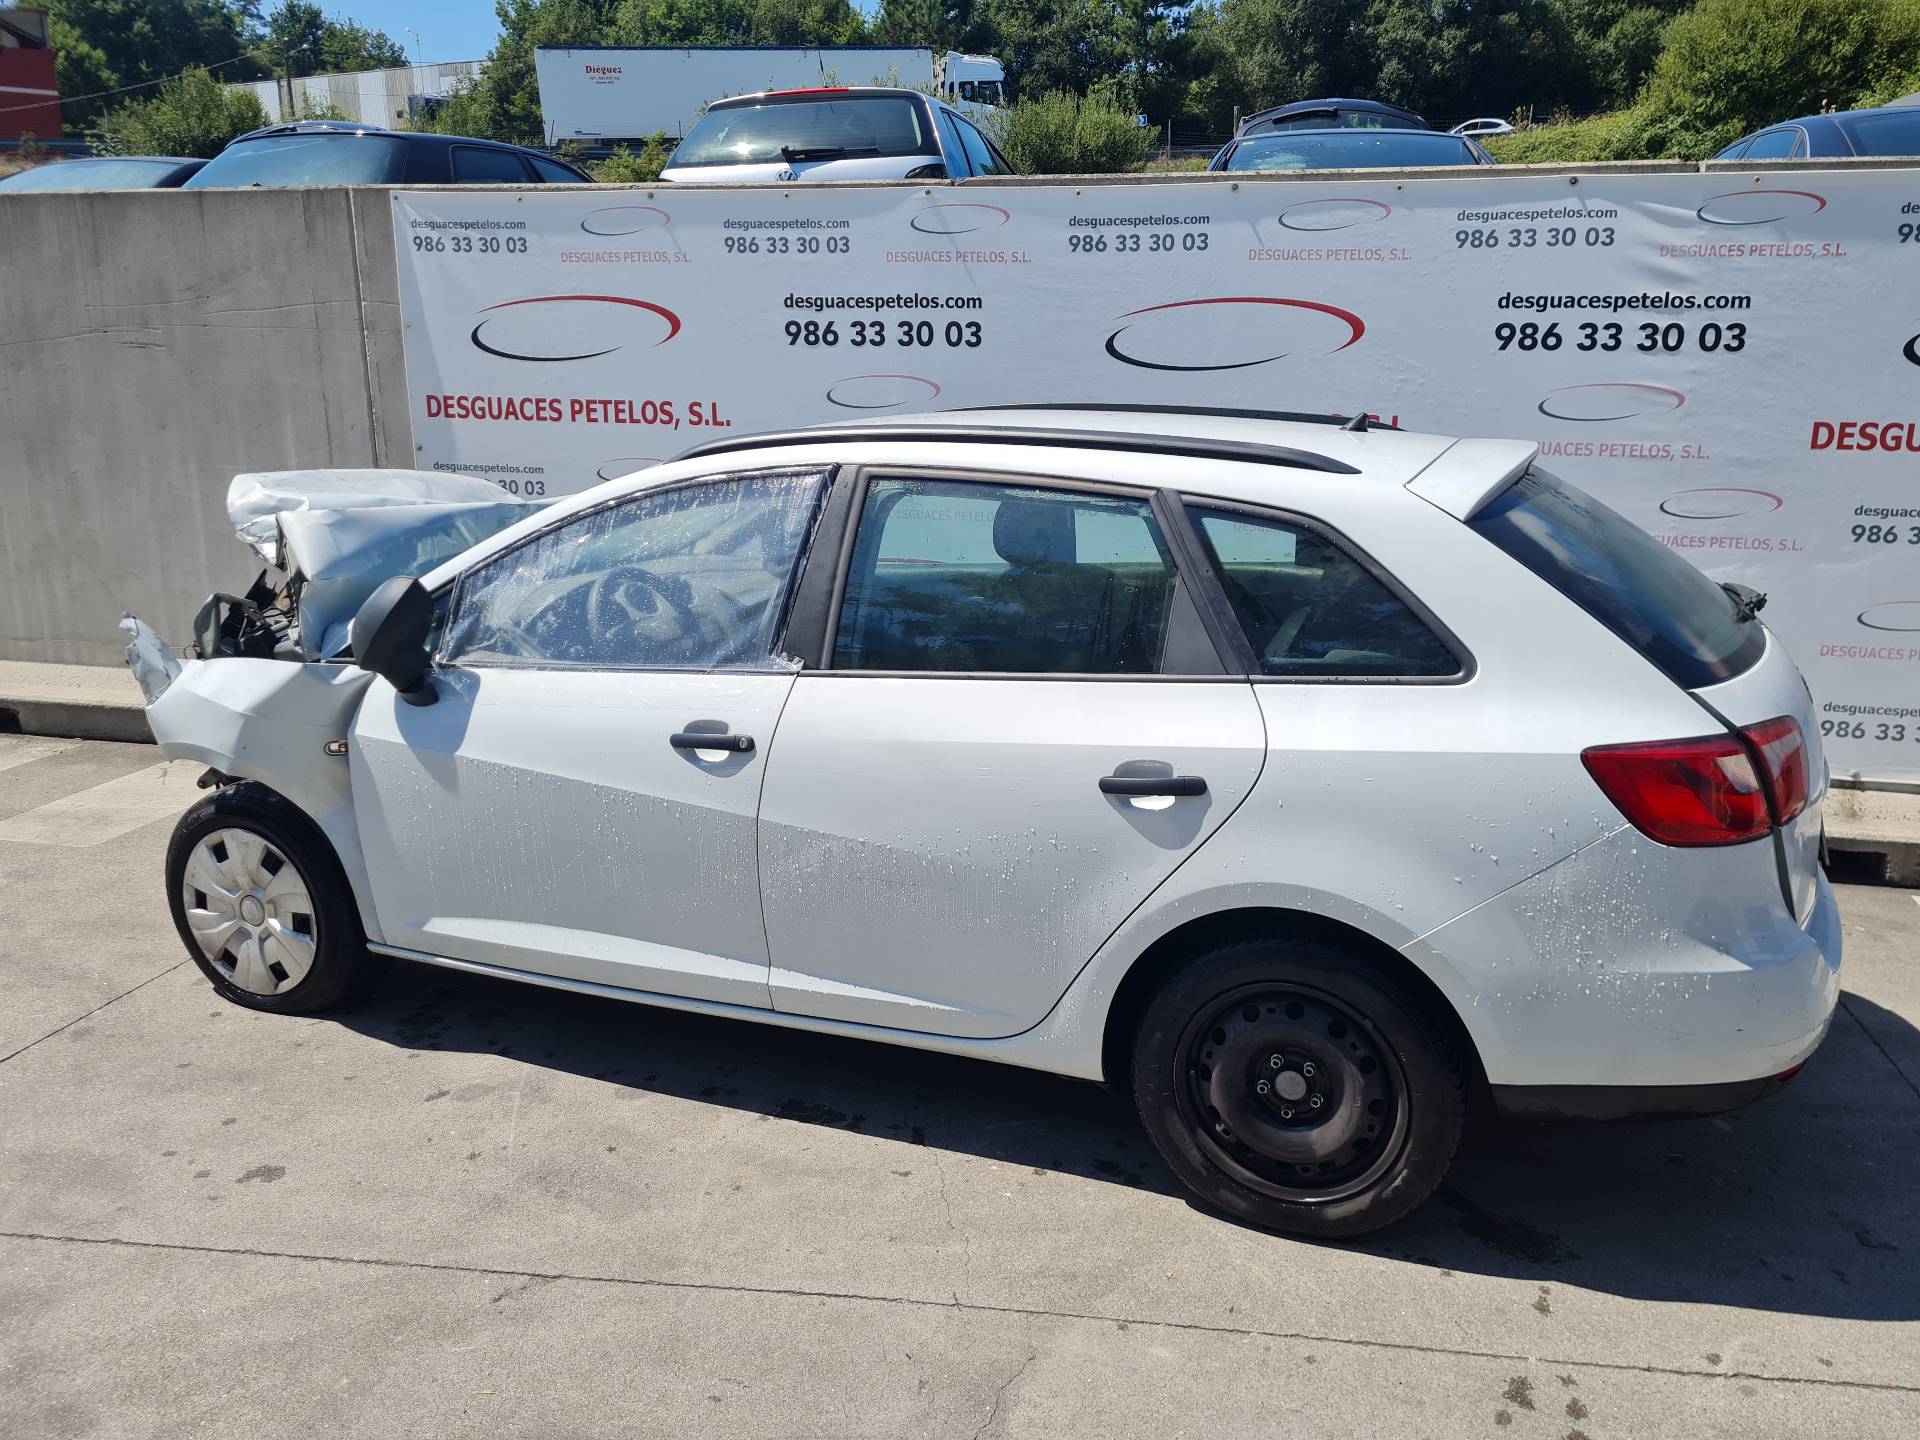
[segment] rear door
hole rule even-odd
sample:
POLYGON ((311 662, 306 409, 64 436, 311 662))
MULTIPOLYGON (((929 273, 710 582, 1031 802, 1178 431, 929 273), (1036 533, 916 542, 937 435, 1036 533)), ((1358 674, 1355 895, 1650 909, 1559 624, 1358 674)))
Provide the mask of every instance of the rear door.
POLYGON ((1266 733, 1248 680, 1226 675, 1188 587, 1172 522, 1146 495, 1050 481, 886 472, 863 478, 822 667, 798 676, 770 756, 761 812, 760 861, 775 1008, 789 1012, 946 1035, 1004 1037, 1037 1024, 1114 929, 1200 846, 1247 795, 1263 767, 1266 733))

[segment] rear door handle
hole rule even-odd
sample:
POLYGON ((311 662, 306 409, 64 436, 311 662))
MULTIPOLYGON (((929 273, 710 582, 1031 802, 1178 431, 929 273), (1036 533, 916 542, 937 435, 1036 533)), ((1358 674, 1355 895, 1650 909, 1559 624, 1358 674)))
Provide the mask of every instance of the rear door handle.
POLYGON ((1207 794, 1207 785, 1203 778, 1195 776, 1158 776, 1109 775, 1099 778, 1099 789, 1105 794, 1132 797, 1189 797, 1207 794))
POLYGON ((674 748, 683 751, 706 750, 730 751, 742 753, 754 751, 755 743, 750 735, 730 733, 684 732, 672 733, 669 744, 674 748))

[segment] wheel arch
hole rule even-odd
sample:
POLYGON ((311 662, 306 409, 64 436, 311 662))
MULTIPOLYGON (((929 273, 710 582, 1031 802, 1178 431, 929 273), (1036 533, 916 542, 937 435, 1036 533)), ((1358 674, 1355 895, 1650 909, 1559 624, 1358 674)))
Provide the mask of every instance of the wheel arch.
POLYGON ((1101 1046, 1102 1075, 1108 1083, 1123 1084, 1130 1073, 1133 1036, 1149 1000, 1162 984, 1195 956, 1232 941, 1263 938, 1312 940, 1364 953, 1404 982, 1423 1008, 1448 1027, 1468 1061, 1471 1097, 1477 1109, 1490 1095, 1478 1046, 1458 1009, 1431 976, 1400 950, 1354 925, 1329 916, 1275 906, 1248 906, 1214 912, 1186 920, 1156 939, 1128 966, 1106 1011, 1101 1046))

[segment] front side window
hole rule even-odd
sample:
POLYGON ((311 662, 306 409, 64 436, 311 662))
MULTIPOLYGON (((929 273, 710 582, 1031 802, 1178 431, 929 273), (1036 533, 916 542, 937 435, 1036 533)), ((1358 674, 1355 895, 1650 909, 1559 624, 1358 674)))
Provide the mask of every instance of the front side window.
POLYGON ((1270 517, 1190 507, 1235 615, 1264 675, 1302 678, 1447 677, 1461 672, 1459 659, 1401 598, 1344 549, 1314 529, 1270 517))
POLYGON ((834 646, 835 667, 866 670, 1080 674, 1153 674, 1161 668, 1175 586, 1174 565, 1149 503, 1142 499, 969 482, 877 478, 869 487, 859 524, 834 646))
POLYGON ((478 566, 460 579, 440 656, 443 662, 470 665, 594 666, 622 668, 780 669, 773 649, 784 602, 816 511, 825 475, 808 472, 752 476, 670 489, 586 513, 478 566))

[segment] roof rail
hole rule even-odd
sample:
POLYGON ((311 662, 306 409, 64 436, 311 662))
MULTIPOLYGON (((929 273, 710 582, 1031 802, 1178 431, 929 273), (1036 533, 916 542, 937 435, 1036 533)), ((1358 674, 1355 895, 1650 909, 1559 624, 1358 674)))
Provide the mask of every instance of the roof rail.
POLYGON ((1361 428, 1399 430, 1400 426, 1357 412, 1352 415, 1284 411, 1249 408, 1121 402, 1020 402, 1010 404, 955 407, 949 413, 1040 410, 1075 412, 1104 412, 1122 414, 1150 414, 1183 415, 1331 425, 1344 428, 1361 419, 1367 423, 1361 428))
POLYGON ((1231 460, 1342 475, 1360 474, 1358 468, 1320 454, 1285 446, 1191 436, 1016 426, 917 424, 867 425, 851 422, 711 441, 693 446, 673 458, 681 460, 775 446, 899 440, 983 444, 1015 444, 1062 448, 1149 452, 1173 456, 1231 460))

